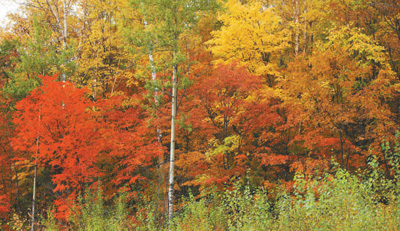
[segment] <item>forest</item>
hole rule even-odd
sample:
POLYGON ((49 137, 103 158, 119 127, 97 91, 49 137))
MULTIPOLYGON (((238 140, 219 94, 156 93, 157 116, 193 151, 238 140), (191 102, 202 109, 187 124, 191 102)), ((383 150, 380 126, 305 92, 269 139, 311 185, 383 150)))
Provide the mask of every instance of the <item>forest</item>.
POLYGON ((0 230, 399 230, 400 224, 400 0, 26 0, 17 13, 8 15, 8 22, 0 30, 0 230))

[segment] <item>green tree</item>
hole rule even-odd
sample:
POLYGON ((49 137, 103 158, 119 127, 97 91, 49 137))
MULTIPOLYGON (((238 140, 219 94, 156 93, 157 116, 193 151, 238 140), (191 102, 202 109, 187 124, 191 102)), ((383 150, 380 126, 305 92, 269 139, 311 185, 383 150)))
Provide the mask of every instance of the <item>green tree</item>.
MULTIPOLYGON (((179 0, 138 0, 134 2, 134 6, 141 14, 142 25, 146 25, 142 30, 141 37, 137 39, 138 45, 145 47, 146 52, 151 51, 154 56, 154 60, 150 60, 151 64, 157 71, 161 71, 172 75, 172 80, 159 81, 162 79, 157 80, 155 85, 151 85, 151 90, 171 88, 171 91, 167 93, 170 97, 171 103, 171 121, 170 162, 169 178, 168 201, 168 214, 170 222, 173 217, 173 208, 174 172, 175 150, 175 126, 177 113, 178 97, 178 89, 185 89, 190 86, 190 81, 181 73, 188 68, 183 68, 183 64, 186 62, 187 58, 182 46, 182 42, 181 38, 184 34, 193 33, 193 27, 202 16, 217 6, 216 1, 211 1, 201 0, 197 1, 179 0), (159 84, 163 81, 164 85, 159 84)), ((186 93, 183 90, 182 94, 186 93)))
POLYGON ((28 93, 35 88, 40 85, 40 81, 37 75, 52 75, 60 73, 72 74, 76 68, 74 62, 68 62, 72 54, 71 50, 62 50, 58 49, 51 36, 51 31, 47 29, 44 23, 35 16, 33 19, 33 26, 30 40, 27 40, 26 43, 20 42, 17 46, 18 52, 19 54, 17 59, 15 59, 16 65, 15 70, 9 73, 8 71, 9 79, 4 89, 4 93, 10 97, 14 98, 15 100, 19 100, 27 96, 28 93))

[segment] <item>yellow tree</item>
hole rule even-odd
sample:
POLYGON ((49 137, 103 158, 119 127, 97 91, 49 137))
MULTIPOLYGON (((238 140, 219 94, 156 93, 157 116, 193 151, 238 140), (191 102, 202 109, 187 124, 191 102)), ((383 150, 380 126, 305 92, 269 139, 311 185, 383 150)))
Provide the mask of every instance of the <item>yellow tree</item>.
POLYGON ((327 38, 327 42, 318 44, 310 56, 300 56, 290 63, 287 74, 280 79, 280 85, 284 90, 285 96, 285 103, 296 107, 295 112, 300 124, 297 140, 301 140, 309 150, 308 156, 314 160, 308 163, 315 162, 315 159, 329 161, 331 156, 336 157, 339 163, 346 168, 358 167, 362 166, 368 153, 367 151, 370 145, 374 146, 375 154, 383 156, 378 149, 382 137, 390 135, 394 129, 393 115, 390 110, 388 103, 398 90, 399 85, 394 74, 384 56, 383 47, 376 45, 372 38, 364 34, 357 28, 345 27, 332 29, 327 38))
POLYGON ((129 52, 125 48, 124 37, 122 32, 123 18, 130 17, 128 9, 129 2, 124 0, 115 1, 73 0, 27 0, 24 9, 26 12, 26 18, 15 15, 11 15, 10 33, 6 33, 1 37, 18 38, 22 46, 26 46, 33 37, 34 29, 32 23, 35 14, 40 26, 47 29, 50 33, 47 37, 47 43, 54 47, 56 51, 55 55, 59 56, 67 50, 69 53, 64 62, 57 70, 63 74, 60 76, 62 80, 68 80, 76 83, 80 86, 88 86, 92 91, 93 96, 95 97, 107 91, 113 92, 122 81, 122 78, 132 82, 133 76, 131 71, 124 71, 132 66, 132 58, 129 52), (77 68, 72 71, 69 67, 71 63, 75 63, 77 68))
POLYGON ((279 75, 278 69, 282 53, 288 46, 289 32, 282 27, 282 19, 275 13, 273 8, 260 2, 255 1, 244 4, 237 0, 230 0, 226 3, 227 11, 218 18, 223 24, 220 30, 212 33, 213 39, 208 42, 214 55, 222 62, 238 61, 248 68, 251 73, 265 78, 271 88, 274 84, 275 77, 279 75))
POLYGON ((99 95, 103 94, 107 91, 114 92, 118 85, 122 80, 133 81, 133 73, 125 69, 132 67, 132 55, 125 47, 125 41, 122 30, 123 22, 122 17, 125 17, 128 12, 122 10, 128 7, 128 1, 90 1, 80 2, 80 7, 79 18, 83 19, 87 23, 83 32, 78 38, 78 73, 74 80, 80 85, 88 86, 92 90, 92 94, 94 98, 99 95))
POLYGON ((282 19, 286 28, 290 31, 290 42, 292 49, 293 56, 296 56, 302 53, 305 53, 310 50, 311 45, 315 39, 315 37, 319 34, 321 29, 325 30, 326 26, 327 17, 325 16, 327 11, 326 9, 327 5, 321 1, 315 0, 280 0, 274 2, 276 6, 276 12, 282 19))

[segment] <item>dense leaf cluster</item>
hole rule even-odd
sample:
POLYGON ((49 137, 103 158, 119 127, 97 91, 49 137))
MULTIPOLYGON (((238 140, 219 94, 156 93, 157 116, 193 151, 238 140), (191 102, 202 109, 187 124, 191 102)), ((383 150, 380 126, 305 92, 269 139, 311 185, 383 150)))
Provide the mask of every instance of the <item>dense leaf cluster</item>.
POLYGON ((165 229, 244 230, 365 229, 369 227, 381 228, 386 218, 390 230, 398 226, 398 185, 400 149, 399 139, 400 109, 400 3, 396 0, 326 0, 250 0, 246 1, 180 0, 124 0, 108 1, 86 0, 27 0, 21 9, 26 13, 9 15, 10 24, 0 31, 0 224, 3 229, 43 228, 84 230, 145 228, 151 230, 165 229), (166 214, 175 197, 175 216, 166 214))

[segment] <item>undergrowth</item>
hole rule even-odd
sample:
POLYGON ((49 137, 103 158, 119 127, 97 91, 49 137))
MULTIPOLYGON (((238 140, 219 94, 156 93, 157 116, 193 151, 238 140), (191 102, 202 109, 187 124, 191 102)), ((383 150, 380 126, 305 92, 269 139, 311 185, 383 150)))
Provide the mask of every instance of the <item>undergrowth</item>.
MULTIPOLYGON (((400 230, 400 204, 397 180, 381 180, 378 170, 371 171, 368 181, 342 170, 338 169, 334 175, 326 174, 324 178, 314 179, 307 179, 302 175, 296 175, 293 193, 281 193, 273 200, 269 198, 267 190, 260 189, 253 192, 248 185, 237 184, 229 191, 207 193, 196 199, 193 195, 183 199, 180 207, 176 212, 172 223, 168 224, 165 219, 161 225, 155 218, 154 207, 150 202, 137 210, 135 219, 128 219, 126 201, 123 195, 112 205, 105 206, 102 197, 100 190, 95 193, 89 190, 79 198, 76 207, 80 209, 80 215, 71 217, 68 228, 75 230, 192 230, 200 231, 205 230, 400 230), (382 203, 382 195, 385 196, 385 203, 382 203), (383 195, 382 188, 386 189, 383 195)), ((48 219, 41 220, 44 230, 58 230, 62 229, 51 215, 48 219)))

